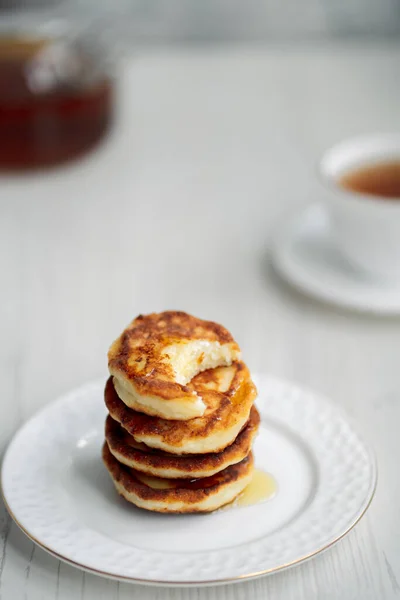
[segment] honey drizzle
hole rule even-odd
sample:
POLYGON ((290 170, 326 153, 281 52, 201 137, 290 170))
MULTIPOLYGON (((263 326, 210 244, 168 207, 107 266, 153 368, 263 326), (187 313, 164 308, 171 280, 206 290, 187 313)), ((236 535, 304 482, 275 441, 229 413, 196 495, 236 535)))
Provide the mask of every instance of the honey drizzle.
POLYGON ((221 509, 224 510, 230 508, 250 506, 256 505, 267 501, 274 497, 278 489, 276 480, 271 474, 260 469, 255 469, 253 476, 250 482, 242 492, 230 503, 221 509))

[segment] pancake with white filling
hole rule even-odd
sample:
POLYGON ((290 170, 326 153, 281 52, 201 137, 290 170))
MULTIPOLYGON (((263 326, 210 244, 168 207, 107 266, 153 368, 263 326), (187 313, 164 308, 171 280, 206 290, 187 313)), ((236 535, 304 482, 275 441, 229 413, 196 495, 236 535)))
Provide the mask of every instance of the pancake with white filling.
POLYGON ((260 419, 257 409, 254 405, 251 410, 249 420, 234 442, 221 452, 196 455, 180 455, 169 454, 159 450, 152 449, 142 443, 136 442, 133 437, 108 415, 106 422, 105 437, 110 451, 118 461, 140 472, 156 477, 173 479, 184 478, 202 478, 211 476, 233 464, 237 463, 244 459, 249 453, 258 430, 260 419))
POLYGON ((107 382, 105 392, 105 401, 111 417, 118 422, 132 435, 136 442, 143 443, 150 447, 174 454, 202 454, 221 451, 231 444, 248 421, 252 405, 257 393, 246 365, 242 362, 235 362, 230 366, 210 369, 195 376, 187 387, 202 396, 206 407, 204 415, 187 421, 159 419, 130 409, 121 401, 116 392, 111 377, 107 382))
POLYGON ((230 333, 222 326, 210 321, 205 321, 179 311, 167 311, 137 317, 111 346, 108 355, 108 364, 110 373, 114 378, 114 385, 118 395, 128 407, 146 414, 172 420, 186 420, 201 416, 207 411, 207 403, 199 391, 195 387, 188 385, 195 376, 203 371, 221 366, 228 366, 240 359, 240 349, 230 333))
POLYGON ((103 460, 118 493, 128 501, 139 507, 152 511, 167 513, 184 513, 209 512, 217 509, 234 500, 250 482, 253 474, 254 467, 252 452, 240 462, 230 466, 216 474, 202 479, 166 479, 150 477, 119 463, 111 453, 106 443, 103 447, 103 460))

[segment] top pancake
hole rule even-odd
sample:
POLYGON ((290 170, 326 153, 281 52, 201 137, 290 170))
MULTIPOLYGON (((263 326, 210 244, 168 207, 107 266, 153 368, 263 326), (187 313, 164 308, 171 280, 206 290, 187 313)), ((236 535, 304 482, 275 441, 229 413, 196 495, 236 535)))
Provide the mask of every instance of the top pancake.
POLYGON ((129 407, 149 415, 174 420, 186 420, 201 416, 205 413, 207 406, 200 394, 192 387, 187 385, 198 373, 221 366, 228 366, 240 358, 240 349, 229 332, 222 326, 210 321, 205 321, 179 311, 168 311, 137 317, 111 346, 108 355, 108 364, 110 373, 114 378, 114 385, 120 399, 129 407))

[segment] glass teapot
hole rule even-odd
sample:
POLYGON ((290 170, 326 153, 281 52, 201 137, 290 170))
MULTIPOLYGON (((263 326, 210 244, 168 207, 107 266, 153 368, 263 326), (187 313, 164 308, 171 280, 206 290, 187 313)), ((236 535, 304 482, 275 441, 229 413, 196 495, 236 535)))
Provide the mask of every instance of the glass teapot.
POLYGON ((109 129, 113 115, 115 55, 118 51, 115 33, 115 13, 109 17, 104 9, 96 12, 71 10, 71 4, 63 4, 48 8, 0 13, 0 170, 15 171, 52 167, 78 157, 94 147, 103 137, 109 129))

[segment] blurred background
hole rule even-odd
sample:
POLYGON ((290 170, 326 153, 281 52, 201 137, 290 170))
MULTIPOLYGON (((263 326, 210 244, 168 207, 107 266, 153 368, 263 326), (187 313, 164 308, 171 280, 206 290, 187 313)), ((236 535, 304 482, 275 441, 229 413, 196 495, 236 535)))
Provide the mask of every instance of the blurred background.
MULTIPOLYGON (((0 253, 4 299, 2 320, 3 338, 11 340, 3 349, 4 378, 11 386, 8 373, 15 370, 24 417, 60 391, 97 375, 104 366, 107 347, 123 326, 139 312, 177 308, 220 321, 233 330, 256 368, 310 383, 309 378, 335 378, 324 362, 315 370, 306 362, 307 351, 291 362, 283 357, 297 334, 314 344, 309 330, 321 327, 328 346, 337 331, 334 314, 284 291, 266 265, 272 237, 281 221, 322 196, 314 168, 323 149, 345 137, 371 131, 394 131, 398 125, 400 0, 247 0, 144 0, 94 1, 0 0, 0 253), (50 385, 43 383, 57 347, 61 363, 50 385), (273 343, 260 353, 265 327, 273 343)), ((15 427, 15 416, 8 415, 8 433, 15 427)), ((346 340, 351 326, 347 323, 343 330, 346 340)))
POLYGON ((82 14, 93 9, 93 13, 105 9, 117 12, 122 7, 130 14, 131 20, 130 26, 133 34, 170 41, 181 40, 189 41, 254 40, 299 40, 356 36, 394 36, 399 32, 400 16, 400 0, 291 0, 249 0, 245 2, 238 0, 204 0, 200 2, 193 0, 119 0, 115 2, 88 0, 80 0, 76 2, 37 0, 1 0, 0 6, 3 10, 19 8, 30 8, 59 5, 69 5, 82 14))
POLYGON ((308 44, 324 44, 335 43, 338 50, 347 44, 397 41, 400 24, 400 0, 356 0, 338 1, 306 0, 302 1, 252 0, 245 3, 234 0, 208 0, 200 3, 193 0, 120 0, 115 3, 90 0, 0 0, 0 168, 7 170, 20 170, 55 166, 79 157, 95 146, 107 132, 114 117, 115 87, 117 69, 124 60, 149 47, 199 46, 206 47, 227 44, 299 48, 308 44))

